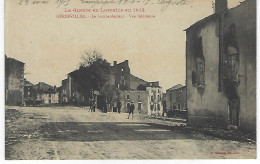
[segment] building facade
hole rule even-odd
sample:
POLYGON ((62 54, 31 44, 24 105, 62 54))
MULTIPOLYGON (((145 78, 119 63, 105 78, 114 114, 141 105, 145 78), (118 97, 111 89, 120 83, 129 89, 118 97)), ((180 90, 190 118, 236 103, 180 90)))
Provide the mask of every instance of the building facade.
POLYGON ((123 61, 125 62, 118 63, 115 60, 113 66, 110 67, 110 76, 109 85, 114 86, 118 89, 121 90, 130 90, 130 71, 129 64, 128 60, 123 61))
MULTIPOLYGON (((134 102, 135 108, 134 113, 147 114, 149 111, 149 95, 148 91, 141 91, 133 90, 129 90, 127 91, 120 91, 120 100, 122 104, 121 111, 121 112, 125 113, 129 112, 128 110, 132 101, 134 102)), ((113 103, 115 103, 114 106, 116 106, 116 102, 113 103)))
POLYGON ((166 90, 166 109, 169 110, 177 110, 181 111, 186 110, 187 107, 186 102, 187 102, 186 97, 186 87, 180 84, 179 84, 175 86, 166 90))
POLYGON ((60 89, 61 94, 60 92, 61 96, 60 95, 61 99, 62 100, 60 100, 62 104, 67 104, 68 102, 68 79, 64 79, 63 81, 62 79, 61 91, 60 89))
POLYGON ((256 0, 248 0, 243 2, 235 8, 227 9, 227 0, 216 0, 215 5, 215 13, 197 22, 184 31, 186 31, 186 75, 187 97, 188 119, 188 124, 196 126, 205 126, 209 125, 224 126, 231 125, 238 126, 243 129, 248 129, 255 130, 256 124, 256 0))
POLYGON ((54 104, 59 103, 59 91, 56 87, 55 85, 54 87, 50 85, 43 82, 39 82, 39 83, 33 86, 34 91, 36 99, 37 101, 41 101, 41 103, 46 104, 54 104))
POLYGON ((5 56, 5 101, 6 105, 23 105, 24 103, 24 69, 25 63, 22 62, 12 58, 5 56))
POLYGON ((149 96, 148 100, 149 102, 149 106, 148 115, 163 115, 163 111, 162 96, 162 88, 159 84, 159 81, 155 82, 148 82, 146 86, 146 91, 147 91, 149 96))

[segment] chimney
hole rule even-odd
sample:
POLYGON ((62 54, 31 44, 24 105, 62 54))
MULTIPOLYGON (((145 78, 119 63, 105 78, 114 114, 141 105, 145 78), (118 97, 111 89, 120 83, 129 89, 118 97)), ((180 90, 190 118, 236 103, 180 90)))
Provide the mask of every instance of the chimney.
POLYGON ((114 66, 118 65, 117 64, 117 61, 114 61, 114 66))
POLYGON ((218 14, 225 12, 227 9, 227 4, 228 6, 227 1, 228 0, 215 0, 215 13, 219 13, 218 14))

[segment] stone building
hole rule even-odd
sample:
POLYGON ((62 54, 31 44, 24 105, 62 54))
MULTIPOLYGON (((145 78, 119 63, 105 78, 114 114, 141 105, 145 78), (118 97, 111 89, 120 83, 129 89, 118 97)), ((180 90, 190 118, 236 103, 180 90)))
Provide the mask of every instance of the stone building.
POLYGON ((115 60, 113 66, 110 67, 110 79, 109 84, 112 86, 116 86, 114 87, 120 90, 129 90, 130 88, 130 75, 131 77, 130 70, 128 60, 123 61, 125 62, 118 63, 115 60))
MULTIPOLYGON (((135 106, 135 110, 134 113, 138 113, 147 114, 149 110, 149 95, 148 91, 141 91, 133 90, 130 90, 126 91, 120 91, 120 100, 122 104, 121 112, 125 113, 129 112, 128 110, 128 106, 129 108, 132 101, 133 101, 135 106)), ((116 104, 115 105, 116 107, 116 104)))
POLYGON ((130 89, 133 90, 141 90, 145 91, 146 89, 147 84, 148 82, 142 79, 131 74, 130 75, 130 89))
POLYGON ((41 98, 43 103, 46 104, 55 104, 59 103, 59 93, 58 89, 60 88, 56 88, 54 87, 53 89, 49 89, 49 90, 42 93, 41 94, 41 98))
POLYGON ((37 100, 41 100, 42 103, 47 104, 52 104, 59 103, 59 92, 58 87, 57 89, 55 85, 54 87, 50 85, 43 82, 39 82, 39 83, 33 86, 34 91, 36 95, 35 96, 37 100))
POLYGON ((25 63, 24 63, 13 58, 8 58, 10 57, 5 56, 5 101, 6 105, 23 105, 24 103, 24 69, 25 63))
POLYGON ((187 107, 186 102, 186 87, 180 84, 174 86, 173 87, 166 90, 166 109, 169 110, 186 110, 187 107))
POLYGON ((148 97, 149 105, 148 115, 163 115, 163 111, 162 96, 162 88, 159 84, 159 81, 155 81, 157 82, 148 82, 146 85, 146 90, 148 93, 149 99, 148 97))
POLYGON ((209 124, 219 126, 226 126, 231 125, 246 129, 255 130, 256 126, 256 0, 246 0, 236 7, 231 9, 227 9, 227 0, 215 0, 215 13, 197 22, 186 29, 186 75, 187 98, 188 118, 188 124, 196 126, 208 126, 209 124))

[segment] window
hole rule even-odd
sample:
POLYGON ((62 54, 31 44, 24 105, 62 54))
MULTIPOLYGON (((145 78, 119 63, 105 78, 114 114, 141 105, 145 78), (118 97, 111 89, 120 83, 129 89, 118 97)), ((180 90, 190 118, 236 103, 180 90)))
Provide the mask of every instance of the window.
POLYGON ((228 67, 227 76, 228 74, 228 79, 232 82, 238 82, 238 55, 236 54, 232 55, 229 55, 228 57, 228 61, 227 63, 228 67))
POLYGON ((201 58, 197 58, 196 61, 196 86, 199 87, 204 87, 205 83, 205 61, 201 58))
POLYGON ((238 67, 239 69, 239 49, 236 38, 236 29, 235 24, 231 24, 229 28, 229 32, 227 33, 226 34, 224 39, 225 53, 225 60, 223 64, 223 75, 220 76, 222 76, 228 80, 230 82, 239 82, 239 77, 238 79, 239 72, 238 67))
POLYGON ((151 101, 154 101, 154 96, 151 96, 151 101))
POLYGON ((160 101, 160 95, 158 95, 158 101, 160 101))
POLYGON ((138 99, 141 99, 141 95, 138 95, 138 99))
POLYGON ((128 101, 130 98, 129 93, 127 96, 128 101))
POLYGON ((153 111, 154 109, 154 105, 152 103, 150 106, 150 110, 153 111))
POLYGON ((194 43, 194 54, 195 58, 194 62, 195 66, 193 71, 192 72, 192 83, 194 87, 198 87, 203 88, 205 87, 205 59, 203 53, 203 42, 202 37, 198 37, 194 43))

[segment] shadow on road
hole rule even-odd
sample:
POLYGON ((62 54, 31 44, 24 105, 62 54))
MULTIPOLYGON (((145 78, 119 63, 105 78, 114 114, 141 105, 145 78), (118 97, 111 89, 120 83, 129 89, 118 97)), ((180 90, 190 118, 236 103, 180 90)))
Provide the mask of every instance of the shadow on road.
POLYGON ((200 140, 207 139, 214 139, 213 137, 200 135, 200 134, 193 131, 192 130, 182 126, 174 126, 160 125, 152 123, 147 123, 133 122, 129 123, 123 122, 50 122, 42 125, 39 130, 44 138, 44 139, 52 141, 105 141, 128 140, 128 141, 135 140, 162 140, 185 139, 196 139, 200 140))

